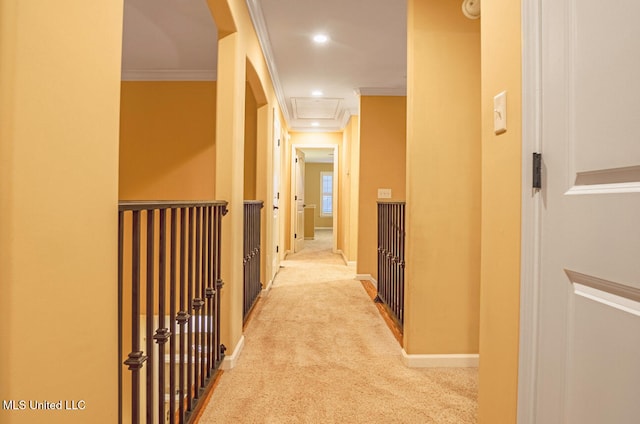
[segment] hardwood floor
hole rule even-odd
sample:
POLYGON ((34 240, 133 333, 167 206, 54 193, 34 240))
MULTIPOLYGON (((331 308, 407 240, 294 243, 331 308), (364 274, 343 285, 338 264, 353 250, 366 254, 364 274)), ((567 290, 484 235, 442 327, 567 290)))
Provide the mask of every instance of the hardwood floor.
MULTIPOLYGON (((375 304, 380 314, 398 342, 403 347, 403 331, 394 318, 392 317, 384 304, 376 302, 375 304)), ((377 293, 376 289, 371 282, 366 280, 362 280, 361 282, 365 290, 369 296, 373 301, 376 297, 377 293)))

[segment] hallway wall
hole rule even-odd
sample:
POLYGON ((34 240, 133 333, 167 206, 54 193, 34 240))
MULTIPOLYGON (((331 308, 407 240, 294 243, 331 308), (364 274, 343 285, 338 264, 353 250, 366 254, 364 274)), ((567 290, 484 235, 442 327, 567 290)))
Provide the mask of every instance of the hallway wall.
POLYGON ((522 170, 521 45, 521 3, 507 0, 484 0, 482 4, 482 232, 482 260, 480 326, 479 424, 516 423, 518 371, 520 295, 520 271, 522 170), (507 132, 496 136, 493 131, 493 96, 507 89, 507 132))
POLYGON ((437 0, 410 0, 408 25, 407 150, 407 235, 406 244, 404 349, 409 354, 477 354, 479 341, 481 153, 480 148, 481 137, 480 20, 468 20, 460 11, 460 3, 437 0))
POLYGON ((392 198, 379 200, 405 201, 406 171, 406 139, 407 121, 406 96, 360 96, 359 143, 359 181, 358 204, 358 240, 357 273, 361 275, 370 275, 377 280, 377 198, 379 188, 387 188, 392 190, 392 198))
POLYGON ((60 424, 117 422, 118 384, 116 357, 118 335, 117 296, 117 266, 118 139, 123 6, 122 1, 100 0, 88 2, 26 2, 22 0, 1 0, 0 8, 0 199, 0 400, 85 400, 85 411, 49 410, 0 411, 0 420, 3 424, 42 423, 60 424))
POLYGON ((215 200, 215 175, 216 81, 123 81, 121 85, 119 169, 119 200, 215 200))
POLYGON ((245 89, 245 104, 244 127, 244 200, 257 200, 257 134, 258 130, 257 126, 258 122, 257 107, 257 103, 252 88, 248 82, 245 89))
MULTIPOLYGON (((264 214, 273 208, 273 195, 271 185, 263 182, 272 180, 272 151, 271 135, 273 131, 273 117, 276 113, 284 123, 264 57, 245 2, 233 0, 208 0, 208 4, 219 30, 216 111, 217 122, 225 124, 216 125, 215 193, 217 198, 229 202, 228 213, 222 221, 222 234, 243 234, 244 173, 245 163, 245 104, 246 82, 250 83, 257 101, 256 196, 259 200, 265 200, 264 214)), ((222 237, 221 277, 225 284, 221 291, 221 340, 228 349, 223 368, 232 367, 242 338, 243 274, 243 237, 222 237)), ((266 268, 271 265, 266 263, 261 266, 263 276, 267 274, 266 268)), ((271 246, 271 240, 265 240, 265 246, 271 246)))
POLYGON ((339 234, 340 246, 349 262, 355 262, 357 259, 358 247, 358 220, 359 206, 358 202, 359 194, 359 166, 360 148, 359 125, 359 116, 352 114, 343 132, 343 150, 346 152, 344 160, 340 162, 341 168, 341 175, 345 175, 341 182, 342 187, 340 199, 340 203, 344 208, 343 212, 345 219, 340 222, 338 233, 339 234))

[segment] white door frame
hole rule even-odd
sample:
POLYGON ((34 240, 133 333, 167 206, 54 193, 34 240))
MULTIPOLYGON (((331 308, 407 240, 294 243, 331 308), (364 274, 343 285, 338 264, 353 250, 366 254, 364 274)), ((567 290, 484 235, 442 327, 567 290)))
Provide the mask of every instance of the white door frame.
POLYGON ((282 228, 281 224, 282 216, 279 212, 280 202, 277 193, 282 191, 282 169, 283 135, 282 128, 278 114, 278 111, 274 106, 271 110, 273 123, 271 137, 269 142, 271 155, 271 177, 267 195, 268 199, 266 206, 267 211, 266 228, 267 245, 269 250, 268 258, 272 259, 267 261, 267 273, 269 282, 264 290, 265 294, 268 292, 279 269, 279 266, 281 253, 273 251, 275 246, 280 247, 282 228), (275 146, 279 139, 280 148, 275 146))
POLYGON ((339 174, 338 169, 339 157, 338 159, 339 149, 337 144, 330 145, 321 143, 315 143, 301 144, 297 143, 291 145, 291 167, 290 182, 291 189, 290 204, 291 204, 290 223, 291 232, 290 239, 290 246, 294 246, 295 219, 296 207, 294 198, 295 198, 293 183, 295 180, 295 161, 297 149, 333 149, 333 218, 333 235, 332 252, 337 252, 338 210, 339 186, 339 174))
POLYGON ((532 189, 532 154, 541 150, 541 97, 540 93, 541 81, 541 9, 540 0, 522 0, 522 139, 522 197, 521 220, 521 258, 519 351, 517 422, 521 424, 535 424, 535 404, 538 332, 537 325, 539 314, 540 262, 541 250, 541 212, 542 202, 540 190, 532 189))

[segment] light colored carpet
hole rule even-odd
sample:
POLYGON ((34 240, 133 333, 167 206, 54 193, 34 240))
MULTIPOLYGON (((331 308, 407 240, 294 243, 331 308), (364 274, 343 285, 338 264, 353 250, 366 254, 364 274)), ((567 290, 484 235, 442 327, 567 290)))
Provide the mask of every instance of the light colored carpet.
POLYGON ((402 364, 401 349, 359 281, 353 280, 355 270, 344 265, 340 257, 330 252, 331 235, 320 234, 315 241, 307 241, 304 250, 288 257, 278 275, 268 296, 262 300, 245 332, 245 346, 234 369, 223 374, 202 415, 199 423, 475 423, 477 404, 477 369, 409 369, 402 364))

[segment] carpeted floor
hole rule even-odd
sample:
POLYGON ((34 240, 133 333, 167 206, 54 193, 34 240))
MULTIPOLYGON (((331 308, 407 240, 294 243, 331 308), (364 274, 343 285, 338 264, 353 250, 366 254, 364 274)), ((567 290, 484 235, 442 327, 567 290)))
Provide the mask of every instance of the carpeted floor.
POLYGON ((344 265, 340 257, 331 252, 331 235, 320 232, 315 241, 307 241, 305 249, 284 261, 268 296, 262 299, 245 331, 245 345, 235 369, 224 372, 201 417, 200 423, 467 423, 476 423, 477 393, 477 368, 444 369, 409 369, 402 364, 401 349, 359 281, 354 280, 355 270, 344 265))

